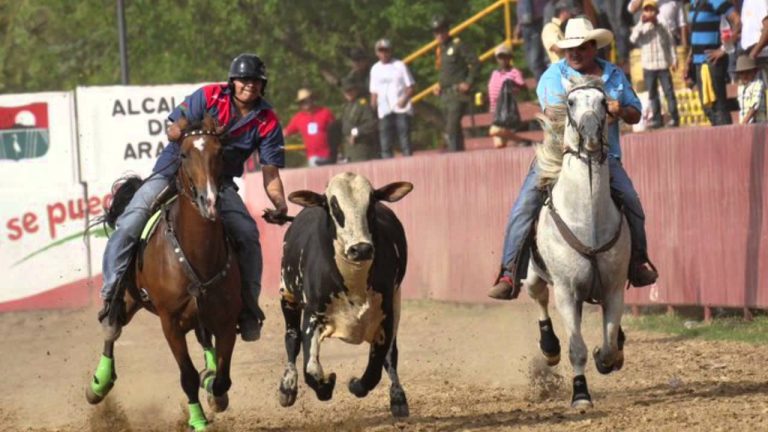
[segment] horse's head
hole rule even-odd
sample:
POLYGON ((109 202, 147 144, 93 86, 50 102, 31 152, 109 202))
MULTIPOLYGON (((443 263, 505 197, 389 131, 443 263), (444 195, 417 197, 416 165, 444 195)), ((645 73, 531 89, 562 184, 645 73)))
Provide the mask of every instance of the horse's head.
POLYGON ((216 204, 218 189, 218 182, 223 165, 222 160, 220 136, 225 128, 217 126, 215 120, 207 114, 200 125, 190 125, 186 118, 182 117, 177 123, 182 132, 182 136, 180 140, 180 158, 181 162, 177 177, 177 184, 180 194, 187 196, 198 210, 202 217, 212 221, 217 218, 216 204))
POLYGON ((563 150, 578 153, 584 151, 589 154, 599 153, 604 156, 606 150, 607 140, 605 134, 605 126, 608 114, 607 107, 607 98, 601 80, 588 77, 576 77, 564 82, 566 93, 565 97, 566 121, 566 134, 571 133, 577 139, 566 139, 564 145, 569 147, 563 150))

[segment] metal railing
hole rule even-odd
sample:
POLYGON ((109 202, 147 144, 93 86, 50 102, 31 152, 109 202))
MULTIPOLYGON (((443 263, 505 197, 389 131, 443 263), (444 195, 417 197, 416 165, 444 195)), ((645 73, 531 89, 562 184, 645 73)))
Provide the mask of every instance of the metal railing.
MULTIPOLYGON (((511 15, 511 6, 518 0, 498 0, 473 16, 450 30, 449 34, 453 36, 457 35, 467 28, 501 8, 504 8, 505 36, 505 40, 500 44, 485 51, 478 57, 481 63, 493 57, 495 49, 500 45, 505 44, 511 47, 523 44, 522 40, 513 38, 511 15)), ((434 40, 416 50, 404 58, 403 62, 408 64, 432 51, 436 49, 438 41, 434 40)), ((411 103, 417 103, 434 92, 437 87, 438 83, 433 84, 419 92, 411 98, 411 103)))

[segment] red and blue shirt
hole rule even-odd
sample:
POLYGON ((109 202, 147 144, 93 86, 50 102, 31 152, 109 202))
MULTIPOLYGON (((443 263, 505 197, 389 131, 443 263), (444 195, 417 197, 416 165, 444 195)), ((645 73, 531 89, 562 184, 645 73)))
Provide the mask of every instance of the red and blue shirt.
MULTIPOLYGON (((271 165, 283 168, 285 163, 284 142, 281 125, 271 106, 261 98, 255 107, 247 116, 239 117, 230 89, 227 84, 210 84, 202 87, 187 97, 167 118, 174 123, 183 115, 192 123, 202 121, 205 114, 208 114, 217 120, 219 125, 227 125, 226 131, 227 137, 223 144, 222 151, 224 164, 222 177, 240 177, 244 170, 244 164, 253 152, 258 150, 260 165, 271 165)), ((153 170, 169 177, 173 176, 178 166, 177 160, 179 153, 179 143, 172 142, 164 148, 153 170)))

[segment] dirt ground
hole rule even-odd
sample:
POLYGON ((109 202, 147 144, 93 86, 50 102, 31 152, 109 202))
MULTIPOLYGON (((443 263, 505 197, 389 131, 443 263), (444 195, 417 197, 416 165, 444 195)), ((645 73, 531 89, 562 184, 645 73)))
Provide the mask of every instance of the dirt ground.
MULTIPOLYGON (((357 399, 346 390, 346 382, 364 370, 368 347, 348 345, 334 340, 323 344, 321 358, 326 372, 335 371, 339 376, 333 401, 320 403, 302 382, 297 403, 292 408, 281 408, 276 391, 284 366, 283 325, 276 299, 266 300, 268 319, 261 342, 236 345, 229 411, 213 416, 213 430, 251 431, 342 431, 586 430, 595 431, 638 430, 685 431, 696 430, 768 430, 767 347, 735 343, 695 341, 629 330, 624 370, 606 377, 598 375, 590 358, 587 376, 595 407, 584 414, 569 409, 571 370, 567 357, 549 373, 538 357, 536 315, 529 302, 489 306, 464 306, 432 302, 404 302, 399 342, 401 379, 410 402, 411 418, 395 422, 388 412, 388 378, 365 399, 357 399)), ((116 347, 116 367, 119 378, 114 389, 103 403, 95 408, 86 403, 83 390, 100 355, 101 341, 94 310, 59 312, 8 313, 0 315, 0 344, 3 354, 0 402, 0 429, 28 431, 152 431, 185 430, 185 398, 178 382, 178 372, 155 317, 143 311, 124 332, 116 347)), ((599 343, 599 315, 592 310, 586 317, 585 329, 589 348, 599 343)), ((202 352, 195 345, 193 349, 195 364, 202 365, 202 352)), ((555 326, 562 340, 564 335, 555 314, 555 326)))

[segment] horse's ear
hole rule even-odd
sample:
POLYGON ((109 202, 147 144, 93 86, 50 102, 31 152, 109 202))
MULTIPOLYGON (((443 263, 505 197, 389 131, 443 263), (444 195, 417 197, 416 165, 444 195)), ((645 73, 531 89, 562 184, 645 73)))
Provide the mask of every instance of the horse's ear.
POLYGON ((306 190, 302 190, 298 191, 295 191, 289 194, 288 200, 293 203, 299 205, 303 207, 319 207, 317 206, 326 207, 326 199, 325 195, 318 194, 318 193, 306 190))
POLYGON ((207 131, 215 131, 217 128, 217 123, 215 119, 211 116, 209 114, 205 114, 205 115, 202 122, 203 129, 207 131))
POLYGON ((394 202, 398 201, 411 192, 413 188, 413 184, 409 182, 394 182, 375 190, 374 193, 374 198, 379 201, 394 202))

